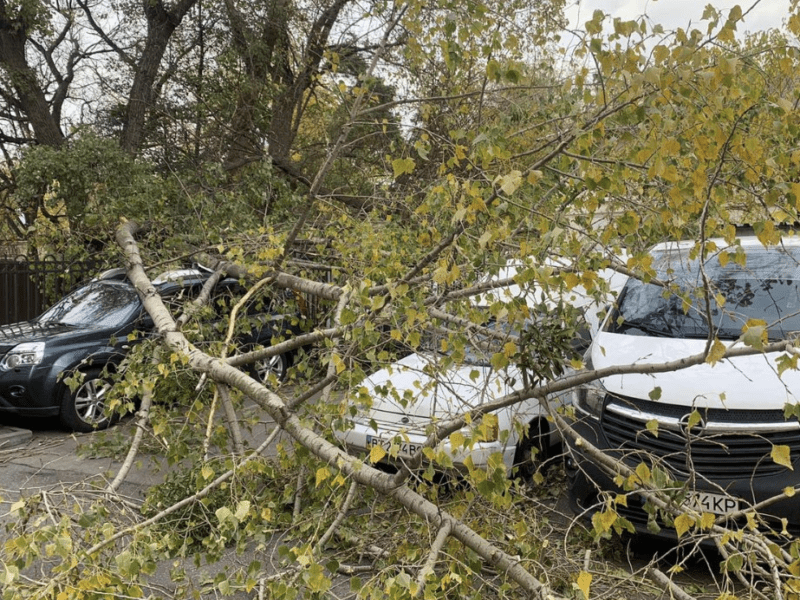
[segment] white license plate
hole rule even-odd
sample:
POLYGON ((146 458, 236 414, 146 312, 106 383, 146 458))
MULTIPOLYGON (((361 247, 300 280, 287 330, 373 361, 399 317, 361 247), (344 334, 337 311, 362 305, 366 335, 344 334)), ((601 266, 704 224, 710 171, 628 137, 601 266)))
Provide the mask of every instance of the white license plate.
POLYGON ((692 503, 701 511, 720 515, 730 514, 739 510, 739 499, 727 495, 704 492, 694 492, 691 499, 692 503))
MULTIPOLYGON (((397 443, 398 447, 398 456, 409 458, 421 449, 422 445, 402 441, 397 443)), ((394 441, 376 436, 368 435, 367 434, 366 439, 367 450, 368 449, 374 446, 381 446, 389 453, 393 442, 394 441)))

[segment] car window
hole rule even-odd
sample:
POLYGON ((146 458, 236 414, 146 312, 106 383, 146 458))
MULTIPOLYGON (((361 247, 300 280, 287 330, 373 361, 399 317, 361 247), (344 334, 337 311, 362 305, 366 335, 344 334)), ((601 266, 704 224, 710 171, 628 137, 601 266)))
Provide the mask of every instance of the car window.
POLYGON ((71 293, 42 314, 36 321, 44 323, 57 323, 76 326, 110 327, 123 325, 139 313, 141 305, 139 298, 134 289, 127 285, 121 285, 110 282, 95 282, 82 287, 71 293))
POLYGON ((612 320, 612 331, 624 332, 630 329, 639 329, 648 334, 684 338, 704 338, 708 336, 709 320, 717 336, 727 339, 739 338, 745 323, 754 318, 768 323, 771 338, 782 338, 790 333, 800 331, 800 248, 769 248, 758 247, 746 249, 746 262, 742 264, 727 257, 721 262, 718 254, 704 262, 704 268, 710 282, 710 320, 706 308, 700 262, 689 258, 689 248, 673 249, 654 252, 654 266, 660 280, 677 286, 677 290, 633 279, 628 281, 620 298, 617 318, 612 320))

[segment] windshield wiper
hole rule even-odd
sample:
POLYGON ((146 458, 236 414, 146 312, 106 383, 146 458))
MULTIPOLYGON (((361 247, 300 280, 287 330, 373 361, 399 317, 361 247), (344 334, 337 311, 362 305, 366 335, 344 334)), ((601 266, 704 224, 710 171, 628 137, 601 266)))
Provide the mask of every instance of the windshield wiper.
POLYGON ((674 337, 672 329, 668 328, 667 329, 656 327, 655 325, 639 320, 625 320, 615 328, 615 333, 622 333, 627 330, 632 329, 637 329, 646 334, 656 337, 674 337))

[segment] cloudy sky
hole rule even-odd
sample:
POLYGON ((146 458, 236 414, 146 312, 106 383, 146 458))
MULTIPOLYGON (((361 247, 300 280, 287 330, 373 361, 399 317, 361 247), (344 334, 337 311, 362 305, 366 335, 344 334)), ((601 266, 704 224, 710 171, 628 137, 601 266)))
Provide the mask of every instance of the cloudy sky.
MULTIPOLYGON (((726 10, 738 3, 744 10, 756 3, 751 0, 663 0, 567 0, 568 8, 567 14, 572 26, 580 26, 590 18, 595 10, 599 9, 612 16, 631 20, 646 13, 653 22, 660 23, 668 30, 680 27, 686 28, 690 23, 699 24, 705 6, 710 3, 720 9, 726 10)), ((745 18, 744 26, 738 27, 740 31, 754 31, 770 27, 779 27, 788 13, 789 0, 761 0, 745 18)))

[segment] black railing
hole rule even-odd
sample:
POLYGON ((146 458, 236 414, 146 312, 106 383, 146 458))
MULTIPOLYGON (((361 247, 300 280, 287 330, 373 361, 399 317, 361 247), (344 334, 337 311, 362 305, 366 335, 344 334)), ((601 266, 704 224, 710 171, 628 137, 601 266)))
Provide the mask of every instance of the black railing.
MULTIPOLYGON (((32 261, 23 256, 15 260, 9 259, 0 259, 0 325, 29 320, 37 316, 79 284, 97 275, 101 269, 101 264, 91 261, 65 261, 50 257, 40 260, 32 261)), ((315 323, 324 318, 325 312, 328 307, 316 297, 305 295, 297 299, 301 312, 315 323)), ((329 269, 317 267, 309 270, 311 275, 322 281, 330 282, 331 274, 329 269)))

